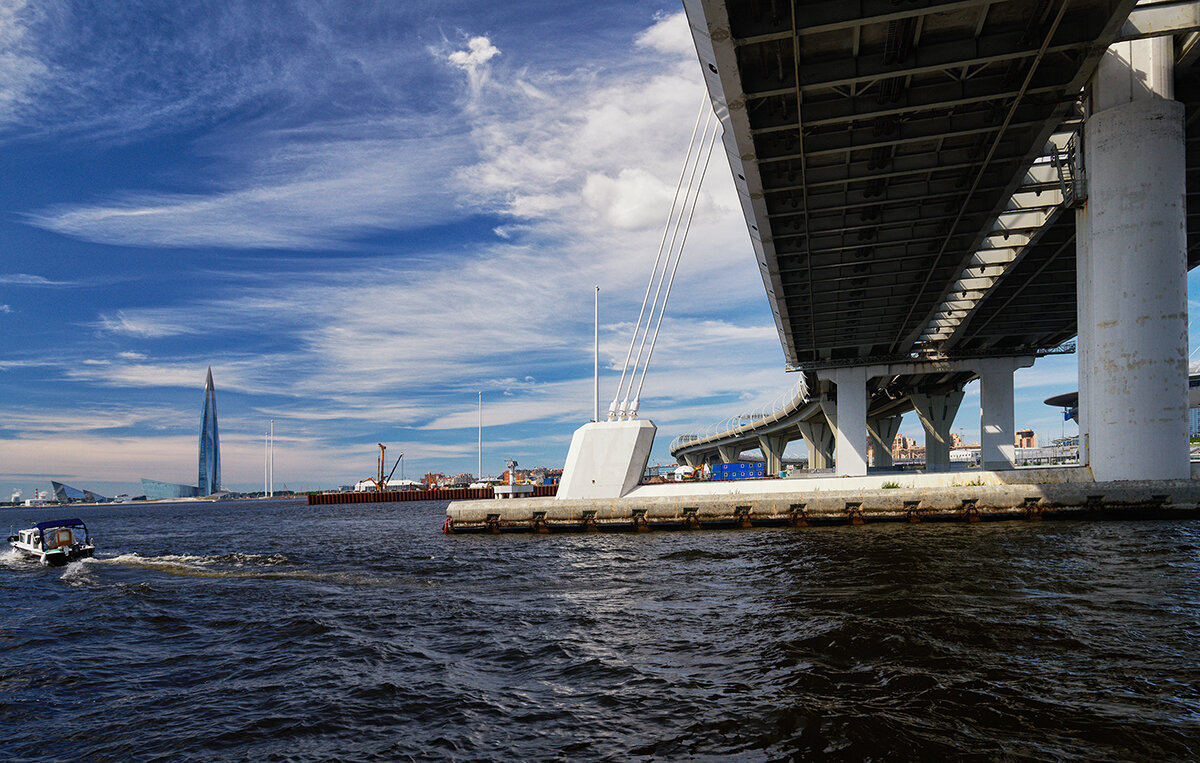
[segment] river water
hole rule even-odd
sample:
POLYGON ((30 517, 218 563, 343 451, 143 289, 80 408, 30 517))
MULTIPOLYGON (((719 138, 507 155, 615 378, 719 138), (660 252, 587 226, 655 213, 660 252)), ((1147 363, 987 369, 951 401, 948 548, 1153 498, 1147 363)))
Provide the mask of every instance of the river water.
POLYGON ((0 554, 0 756, 7 760, 580 760, 997 759, 1181 760, 1200 758, 1200 522, 1010 522, 613 534, 442 536, 444 502, 309 507, 298 501, 259 501, 3 510, 3 528, 78 513, 98 540, 98 558, 52 569, 0 554))

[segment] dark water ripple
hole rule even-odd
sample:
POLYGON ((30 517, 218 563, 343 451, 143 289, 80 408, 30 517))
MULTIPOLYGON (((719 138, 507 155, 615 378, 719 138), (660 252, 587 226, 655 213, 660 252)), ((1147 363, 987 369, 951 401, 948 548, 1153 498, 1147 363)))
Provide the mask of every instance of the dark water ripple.
MULTIPOLYGON (((282 503, 128 506, 81 510, 100 542, 100 558, 59 569, 40 568, 0 554, 0 756, 13 761, 76 758, 99 760, 784 760, 817 758, 839 760, 1187 760, 1200 758, 1200 522, 936 524, 625 535, 442 536, 442 503, 317 507, 282 503)), ((13 526, 50 517, 7 511, 13 526)))

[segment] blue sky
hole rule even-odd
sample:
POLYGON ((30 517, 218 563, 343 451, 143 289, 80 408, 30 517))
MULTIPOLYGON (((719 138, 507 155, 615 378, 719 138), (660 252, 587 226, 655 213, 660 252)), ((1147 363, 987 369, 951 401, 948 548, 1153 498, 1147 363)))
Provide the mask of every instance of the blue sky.
MULTIPOLYGON (((484 392, 484 472, 499 474, 507 457, 528 465, 561 466, 572 430, 591 416, 592 284, 601 286, 602 398, 611 398, 702 93, 699 68, 677 3, 275 2, 165 3, 2 0, 0 18, 0 490, 46 488, 51 478, 111 492, 134 491, 141 476, 194 484, 205 368, 213 366, 221 428, 223 482, 236 490, 262 487, 262 433, 275 419, 276 483, 304 489, 350 483, 372 472, 377 441, 405 454, 405 474, 475 471, 477 391, 484 392)), ((711 165, 643 398, 642 414, 660 426, 653 460, 665 462, 671 438, 774 398, 791 385, 723 156, 711 165)), ((1075 387, 1074 358, 1055 358, 1019 374, 1017 424, 1058 436, 1058 413, 1039 401, 1075 387)), ((954 429, 977 439, 978 397, 966 400, 954 429)), ((910 415, 901 430, 917 436, 921 427, 910 415)))

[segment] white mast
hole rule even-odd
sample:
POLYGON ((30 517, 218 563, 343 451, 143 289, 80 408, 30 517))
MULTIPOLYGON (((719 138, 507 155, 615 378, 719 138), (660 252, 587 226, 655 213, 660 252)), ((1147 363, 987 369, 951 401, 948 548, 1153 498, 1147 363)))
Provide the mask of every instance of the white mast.
POLYGON ((482 472, 482 391, 479 391, 478 396, 478 451, 477 474, 477 479, 482 481, 483 477, 482 472))
POLYGON ((273 471, 274 461, 273 457, 274 453, 273 418, 270 422, 270 439, 269 462, 270 494, 273 498, 274 493, 273 484, 273 471))
POLYGON ((593 422, 599 422, 599 390, 598 375, 599 360, 598 337, 598 295, 601 288, 596 284, 595 289, 594 322, 594 411, 593 422))

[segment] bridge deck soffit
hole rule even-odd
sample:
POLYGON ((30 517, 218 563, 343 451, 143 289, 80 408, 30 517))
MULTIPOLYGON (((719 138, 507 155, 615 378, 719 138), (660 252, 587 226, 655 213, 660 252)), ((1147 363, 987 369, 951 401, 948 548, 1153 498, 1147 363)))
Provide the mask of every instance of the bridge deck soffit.
MULTIPOLYGON (((1073 302, 1074 280, 1062 277, 1070 216, 1058 213, 1068 201, 1059 162, 1080 119, 1079 96, 1105 48, 1120 36, 1176 31, 1181 46, 1200 29, 1195 3, 1143 3, 1135 10, 1135 0, 1006 0, 997 3, 950 0, 773 3, 732 0, 686 0, 685 6, 710 94, 726 130, 724 142, 789 368, 814 368, 929 355, 1016 354, 1044 351, 1074 334, 1074 317, 1065 310, 1048 310, 1043 317, 984 315, 980 306, 997 299, 1022 306, 1021 293, 1046 294, 1037 284, 1048 278, 1060 304, 1073 302), (1019 274, 1023 279, 1015 296, 1004 285, 1019 274)), ((1200 58, 1200 43, 1187 51, 1200 58)))

